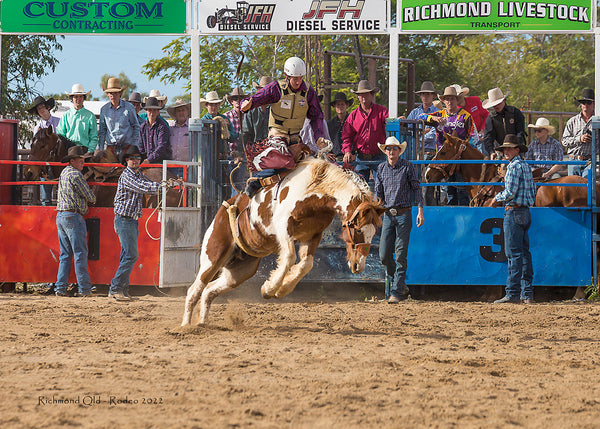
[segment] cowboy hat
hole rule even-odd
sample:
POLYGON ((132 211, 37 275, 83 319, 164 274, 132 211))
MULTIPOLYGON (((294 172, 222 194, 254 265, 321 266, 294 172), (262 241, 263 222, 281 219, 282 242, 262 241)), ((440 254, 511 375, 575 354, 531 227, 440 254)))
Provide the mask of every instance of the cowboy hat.
POLYGON ((64 162, 62 163, 68 162, 72 159, 78 158, 82 158, 86 159, 91 157, 93 155, 92 154, 88 152, 87 148, 85 146, 77 145, 69 148, 66 156, 62 158, 61 162, 64 162))
POLYGON ((593 102, 595 101, 595 97, 594 90, 589 88, 587 88, 583 90, 582 97, 580 98, 575 98, 576 101, 581 104, 585 101, 589 102, 593 102))
POLYGON ((555 133, 556 132, 556 128, 554 126, 550 125, 549 120, 543 117, 541 117, 537 119, 535 124, 528 124, 528 128, 541 129, 543 128, 548 130, 549 134, 551 135, 555 133))
POLYGON ((401 144, 396 137, 392 136, 386 138, 386 140, 384 144, 377 143, 379 148, 382 152, 385 152, 385 148, 389 146, 394 146, 399 147, 400 151, 400 156, 405 151, 407 146, 407 142, 405 141, 401 144))
POLYGON ((143 156, 140 151, 138 147, 134 145, 130 145, 126 150, 121 152, 119 155, 119 162, 124 165, 127 165, 127 158, 131 156, 132 155, 138 155, 143 156))
POLYGON ((458 96, 465 96, 469 94, 470 90, 468 87, 461 87, 460 85, 456 84, 449 85, 455 88, 458 96))
POLYGON ((167 96, 163 95, 160 94, 159 90, 155 89, 152 89, 147 97, 143 97, 145 98, 143 100, 144 104, 149 97, 153 97, 162 102, 165 103, 167 102, 168 98, 167 96))
POLYGON ((128 101, 131 102, 142 103, 142 101, 141 96, 139 92, 132 92, 129 97, 128 101))
POLYGON ((361 80, 358 84, 357 86, 357 90, 355 91, 351 89, 350 91, 355 94, 371 93, 375 94, 379 90, 377 87, 373 88, 368 80, 361 80))
POLYGON ((160 106, 158 101, 157 98, 153 97, 145 97, 144 99, 145 101, 142 106, 143 106, 144 110, 161 110, 161 106, 160 106))
POLYGON ((450 86, 445 88, 444 93, 439 95, 439 99, 443 101, 446 97, 453 96, 458 98, 458 94, 456 88, 452 86, 450 86))
POLYGON ((416 94, 427 93, 432 93, 437 94, 437 92, 434 88, 433 82, 429 81, 424 81, 422 84, 421 88, 419 91, 415 91, 416 94))
POLYGON ((106 89, 102 84, 101 87, 105 93, 122 92, 127 88, 126 86, 122 87, 121 88, 120 79, 115 77, 112 77, 108 79, 106 89))
POLYGON ((482 106, 486 109, 489 109, 499 104, 507 98, 510 93, 508 90, 506 94, 502 93, 501 89, 496 87, 488 91, 488 98, 482 102, 482 106))
POLYGON ((82 84, 77 83, 72 85, 72 88, 70 93, 66 91, 65 90, 65 94, 69 96, 80 95, 88 96, 91 92, 92 91, 89 91, 85 92, 85 91, 82 84))
POLYGON ((272 82, 274 82, 273 81, 272 77, 268 76, 261 76, 261 77, 258 82, 252 82, 252 86, 256 89, 260 89, 272 82))
POLYGON ((33 101, 33 103, 31 107, 29 107, 27 111, 32 114, 37 115, 37 106, 43 104, 48 108, 46 109, 51 110, 55 105, 55 100, 52 98, 47 99, 49 100, 43 99, 45 98, 41 96, 37 96, 33 101))
POLYGON ((436 109, 440 110, 444 109, 444 105, 443 105, 442 101, 435 99, 437 100, 433 100, 433 105, 434 105, 436 109))
POLYGON ((188 116, 190 115, 190 111, 191 103, 187 102, 186 103, 183 99, 179 98, 180 99, 176 99, 175 104, 167 108, 167 113, 168 111, 170 118, 175 118, 175 112, 178 107, 186 106, 188 109, 188 116))
POLYGON ((204 108, 206 104, 219 103, 220 103, 224 100, 218 98, 218 93, 215 91, 211 91, 206 94, 206 98, 201 98, 200 101, 200 108, 204 108))
POLYGON ((503 152, 505 148, 509 147, 510 148, 519 148, 520 153, 524 153, 528 150, 527 146, 521 143, 518 138, 515 134, 507 134, 502 145, 494 147, 494 150, 503 152))
POLYGON ((236 99, 240 100, 246 97, 248 97, 240 87, 237 87, 232 90, 232 93, 225 96, 226 101, 230 104, 232 104, 231 101, 236 99))
POLYGON ((354 99, 352 98, 348 99, 345 93, 341 92, 337 92, 334 97, 334 100, 330 102, 330 106, 334 107, 336 102, 338 101, 342 101, 346 103, 348 107, 352 105, 354 101, 354 99))

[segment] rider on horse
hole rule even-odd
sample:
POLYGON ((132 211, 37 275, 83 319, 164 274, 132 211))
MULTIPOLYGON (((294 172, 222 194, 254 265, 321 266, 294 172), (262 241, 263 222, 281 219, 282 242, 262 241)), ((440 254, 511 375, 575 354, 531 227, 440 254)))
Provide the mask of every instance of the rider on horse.
POLYGON ((278 182, 280 173, 295 168, 294 154, 303 150, 295 144, 302 143, 299 134, 306 118, 310 119, 313 132, 316 139, 325 138, 325 131, 323 127, 323 113, 321 109, 316 91, 302 80, 306 73, 306 66, 303 60, 297 57, 291 57, 286 60, 284 67, 285 79, 272 82, 262 88, 251 97, 244 100, 241 106, 243 112, 266 104, 270 104, 269 125, 269 134, 268 138, 247 148, 249 167, 256 179, 251 179, 248 184, 246 192, 251 198, 262 186, 278 182))

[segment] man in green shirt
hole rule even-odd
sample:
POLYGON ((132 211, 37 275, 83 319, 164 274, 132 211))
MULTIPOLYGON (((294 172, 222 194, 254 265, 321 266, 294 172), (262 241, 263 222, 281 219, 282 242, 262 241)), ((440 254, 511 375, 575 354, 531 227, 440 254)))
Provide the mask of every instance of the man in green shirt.
POLYGON ((82 84, 74 84, 70 93, 65 92, 70 97, 73 104, 73 108, 66 112, 61 119, 57 128, 57 134, 62 135, 76 143, 78 145, 85 146, 89 152, 94 152, 98 144, 98 134, 96 116, 91 112, 83 107, 83 103, 90 91, 85 92, 82 84))

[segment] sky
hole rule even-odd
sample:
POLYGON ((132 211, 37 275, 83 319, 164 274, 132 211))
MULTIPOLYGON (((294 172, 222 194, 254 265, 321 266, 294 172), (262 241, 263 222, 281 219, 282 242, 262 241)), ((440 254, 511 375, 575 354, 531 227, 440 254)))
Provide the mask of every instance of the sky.
POLYGON ((143 65, 151 59, 155 59, 163 57, 162 48, 178 36, 112 36, 104 35, 86 36, 68 35, 63 39, 59 41, 64 50, 54 52, 60 62, 57 66, 55 72, 48 74, 35 84, 36 90, 40 91, 43 95, 70 92, 73 83, 81 83, 86 91, 91 90, 92 97, 101 97, 103 93, 100 84, 102 74, 108 74, 117 76, 122 70, 132 82, 137 83, 137 91, 149 93, 151 89, 158 89, 162 94, 169 96, 168 105, 185 92, 183 88, 186 82, 180 81, 173 85, 165 85, 157 78, 150 81, 146 75, 142 74, 143 65))

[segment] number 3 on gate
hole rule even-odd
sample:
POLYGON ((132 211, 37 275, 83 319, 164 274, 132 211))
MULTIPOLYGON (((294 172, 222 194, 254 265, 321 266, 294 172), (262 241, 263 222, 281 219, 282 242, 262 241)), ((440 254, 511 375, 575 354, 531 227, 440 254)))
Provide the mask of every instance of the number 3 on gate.
POLYGON ((499 233, 492 235, 492 244, 500 246, 500 251, 495 252, 492 250, 492 246, 480 246, 480 254, 483 259, 490 262, 505 262, 507 259, 505 253, 505 248, 503 228, 503 218, 488 218, 483 221, 480 226, 480 232, 484 234, 492 234, 495 229, 499 229, 499 233))

